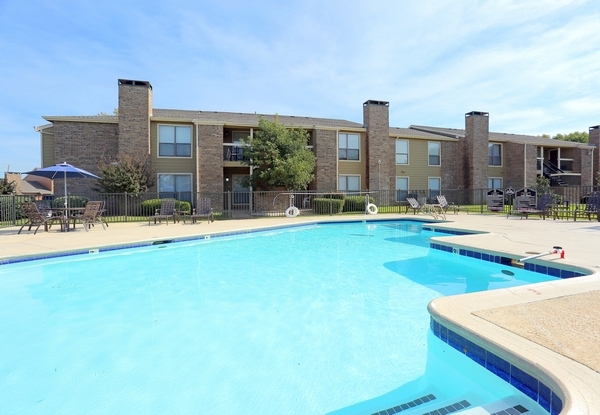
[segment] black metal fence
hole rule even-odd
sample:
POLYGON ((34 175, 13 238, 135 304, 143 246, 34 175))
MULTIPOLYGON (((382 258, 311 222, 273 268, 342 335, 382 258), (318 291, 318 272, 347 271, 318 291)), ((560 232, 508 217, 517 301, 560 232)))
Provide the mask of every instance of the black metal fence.
MULTIPOLYGON (((405 213, 407 209, 406 197, 413 197, 421 203, 437 203, 436 196, 440 194, 445 196, 447 201, 470 213, 487 213, 486 196, 490 189, 445 189, 440 191, 424 190, 396 191, 344 192, 302 191, 293 192, 279 191, 270 191, 202 193, 181 192, 169 193, 146 193, 139 195, 125 194, 79 194, 69 196, 69 206, 84 206, 88 200, 104 201, 106 210, 103 215, 108 222, 128 222, 145 221, 155 213, 155 207, 161 203, 157 199, 173 198, 180 202, 177 206, 182 210, 191 212, 196 206, 199 197, 210 198, 216 220, 260 218, 300 214, 305 215, 332 215, 350 213, 366 213, 367 205, 372 202, 380 213, 405 213)), ((0 195, 0 227, 19 225, 25 221, 21 206, 23 202, 31 201, 35 198, 28 196, 0 195)), ((555 203, 561 205, 562 209, 575 209, 585 204, 587 195, 596 188, 591 186, 579 187, 554 187, 550 190, 555 196, 555 203)), ((504 209, 493 213, 508 213, 513 205, 513 195, 504 194, 504 209)), ((59 208, 64 206, 64 197, 48 198, 52 206, 59 208)))

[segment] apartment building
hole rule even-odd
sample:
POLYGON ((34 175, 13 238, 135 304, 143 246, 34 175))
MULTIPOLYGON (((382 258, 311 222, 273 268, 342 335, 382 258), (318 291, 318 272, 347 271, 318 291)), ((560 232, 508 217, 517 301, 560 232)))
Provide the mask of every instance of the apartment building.
MULTIPOLYGON (((465 129, 457 129, 412 125, 407 128, 389 127, 389 102, 370 100, 363 103, 363 120, 359 122, 335 119, 283 115, 161 109, 152 108, 152 85, 146 81, 118 79, 118 115, 76 116, 44 116, 49 123, 40 127, 42 167, 65 161, 97 174, 99 159, 115 159, 119 154, 149 155, 157 176, 157 192, 219 192, 244 190, 239 180, 250 173, 250 168, 244 164, 243 139, 254 134, 258 127, 260 117, 280 122, 289 127, 303 127, 310 135, 309 145, 317 159, 314 181, 310 185, 309 190, 336 191, 396 190, 399 198, 413 190, 477 189, 533 186, 538 175, 546 175, 557 185, 592 185, 594 173, 599 167, 600 126, 590 127, 590 144, 566 142, 534 136, 489 132, 489 113, 473 111, 465 114, 465 129)), ((69 188, 74 192, 88 189, 89 181, 69 181, 69 188)))

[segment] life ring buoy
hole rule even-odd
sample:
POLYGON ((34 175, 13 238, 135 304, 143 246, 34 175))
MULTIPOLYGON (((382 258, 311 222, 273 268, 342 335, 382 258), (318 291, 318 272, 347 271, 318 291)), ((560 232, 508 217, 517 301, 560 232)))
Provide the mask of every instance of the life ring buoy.
POLYGON ((294 218, 299 214, 299 210, 298 208, 294 206, 290 206, 290 207, 286 209, 285 214, 286 217, 290 218, 294 218))
POLYGON ((370 202, 367 206, 367 213, 370 214, 376 214, 378 213, 378 209, 376 205, 371 203, 370 202))

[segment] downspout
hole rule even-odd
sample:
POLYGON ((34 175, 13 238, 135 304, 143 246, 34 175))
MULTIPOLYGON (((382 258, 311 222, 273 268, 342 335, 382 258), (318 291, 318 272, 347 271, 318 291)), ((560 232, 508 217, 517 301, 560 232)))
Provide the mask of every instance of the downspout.
MULTIPOLYGON (((250 186, 249 191, 249 206, 250 216, 252 219, 253 207, 253 188, 254 187, 250 186)), ((250 176, 252 176, 253 170, 252 160, 250 160, 250 166, 249 173, 250 171, 250 176)), ((253 138, 253 128, 250 128, 250 137, 253 138)))
POLYGON ((199 179, 199 123, 195 121, 196 133, 196 169, 195 173, 196 181, 196 195, 198 198, 199 192, 200 194, 199 179))
POLYGON ((523 188, 527 188, 527 153, 526 149, 527 144, 525 142, 524 145, 524 171, 523 180, 524 180, 523 184, 523 188))
MULTIPOLYGON (((594 146, 591 150, 591 182, 592 188, 593 190, 594 182, 594 151, 595 147, 594 146)), ((600 183, 597 184, 600 185, 600 183)))
POLYGON ((339 129, 336 129, 336 161, 335 159, 336 164, 335 185, 335 190, 338 191, 339 183, 339 129))

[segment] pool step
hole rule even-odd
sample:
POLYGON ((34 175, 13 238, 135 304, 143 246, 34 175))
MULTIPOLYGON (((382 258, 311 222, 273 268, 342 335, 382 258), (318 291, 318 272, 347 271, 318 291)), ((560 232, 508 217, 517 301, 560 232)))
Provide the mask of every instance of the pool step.
POLYGON ((519 415, 524 414, 529 415, 548 414, 544 411, 540 411, 540 407, 532 406, 531 402, 525 399, 514 396, 484 404, 472 404, 478 400, 474 400, 466 396, 450 399, 439 399, 433 394, 429 394, 413 400, 405 402, 401 404, 374 412, 370 411, 370 415, 391 415, 395 414, 408 415, 444 415, 448 414, 467 415, 519 415))
POLYGON ((437 399, 434 394, 428 394, 410 401, 405 402, 392 407, 375 412, 370 415, 390 415, 403 412, 423 405, 437 399))
POLYGON ((466 410, 460 413, 460 415, 517 415, 526 414, 528 415, 547 414, 547 412, 538 412, 539 408, 534 409, 529 402, 527 402, 523 399, 519 399, 515 397, 511 397, 478 406, 466 410))
POLYGON ((442 415, 454 413, 457 413, 473 405, 467 400, 463 399, 445 400, 439 401, 434 394, 429 394, 407 402, 401 403, 401 404, 372 413, 371 415, 391 415, 400 413, 404 415, 414 414, 425 415, 442 415))

